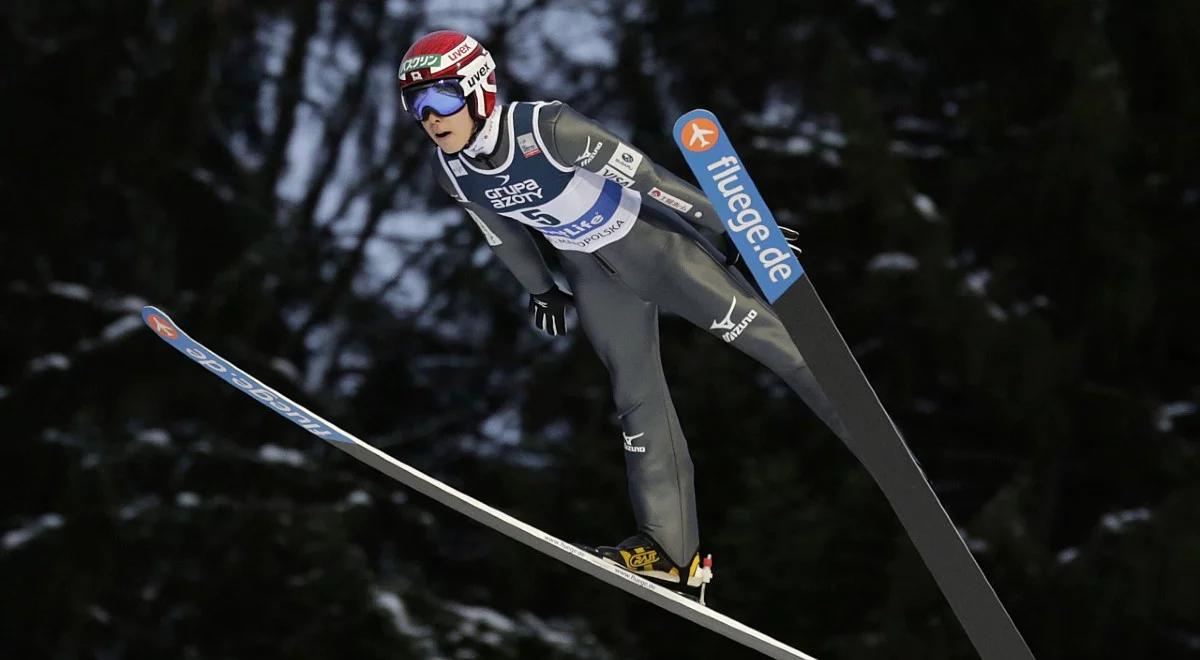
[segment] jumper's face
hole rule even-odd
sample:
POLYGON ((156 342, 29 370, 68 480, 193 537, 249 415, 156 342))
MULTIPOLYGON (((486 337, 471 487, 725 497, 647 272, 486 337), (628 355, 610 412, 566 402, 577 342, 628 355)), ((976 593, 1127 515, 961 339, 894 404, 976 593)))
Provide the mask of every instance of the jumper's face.
POLYGON ((444 153, 453 154, 462 150, 467 144, 470 138, 474 124, 473 120, 468 109, 464 106, 456 112, 445 117, 430 110, 421 122, 423 128, 430 137, 444 153))

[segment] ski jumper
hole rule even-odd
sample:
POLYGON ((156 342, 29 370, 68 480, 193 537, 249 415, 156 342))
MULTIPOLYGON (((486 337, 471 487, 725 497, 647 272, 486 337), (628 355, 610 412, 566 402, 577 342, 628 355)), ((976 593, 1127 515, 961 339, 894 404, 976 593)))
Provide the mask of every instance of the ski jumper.
POLYGON ((436 176, 443 188, 466 209, 495 253, 532 295, 546 292, 556 285, 529 230, 537 231, 558 251, 583 329, 609 373, 622 432, 629 491, 639 531, 655 540, 675 565, 686 566, 698 549, 699 539, 692 461, 666 383, 660 357, 658 323, 659 310, 678 315, 730 344, 779 375, 840 438, 847 432, 775 313, 741 274, 725 266, 723 256, 710 240, 723 236, 723 225, 703 193, 657 165, 608 130, 559 102, 545 103, 512 103, 500 109, 496 149, 477 158, 437 151, 436 176))

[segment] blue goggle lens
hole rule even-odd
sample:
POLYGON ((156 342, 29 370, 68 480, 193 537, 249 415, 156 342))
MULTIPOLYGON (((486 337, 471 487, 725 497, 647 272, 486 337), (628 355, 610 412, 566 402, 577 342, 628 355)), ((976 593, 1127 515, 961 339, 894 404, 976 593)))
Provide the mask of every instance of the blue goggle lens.
POLYGON ((449 116, 461 110, 467 103, 457 82, 448 80, 436 83, 405 93, 405 100, 410 112, 417 121, 423 121, 430 111, 442 116, 449 116))

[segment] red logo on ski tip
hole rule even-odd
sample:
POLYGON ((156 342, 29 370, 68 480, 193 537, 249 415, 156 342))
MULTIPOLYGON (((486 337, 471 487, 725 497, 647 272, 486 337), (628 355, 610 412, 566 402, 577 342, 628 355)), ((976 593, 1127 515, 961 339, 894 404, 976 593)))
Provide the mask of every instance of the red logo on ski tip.
POLYGON ((177 339, 179 335, 178 331, 168 322, 160 316, 156 315, 150 315, 147 320, 149 327, 155 332, 164 338, 170 340, 177 339))
POLYGON ((715 123, 707 118, 698 117, 687 122, 682 129, 680 141, 688 151, 699 152, 705 151, 715 146, 719 138, 719 132, 715 123))

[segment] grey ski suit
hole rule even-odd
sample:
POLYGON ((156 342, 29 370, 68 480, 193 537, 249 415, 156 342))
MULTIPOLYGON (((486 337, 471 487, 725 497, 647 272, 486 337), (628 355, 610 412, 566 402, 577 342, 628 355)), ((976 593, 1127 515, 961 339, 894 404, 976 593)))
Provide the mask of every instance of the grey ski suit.
POLYGON ((531 295, 556 287, 530 230, 540 232, 558 251, 583 329, 609 373, 622 432, 629 490, 639 531, 654 539, 674 564, 685 567, 700 546, 691 459, 666 382, 660 358, 658 326, 659 310, 677 315, 724 340, 779 375, 840 438, 847 433, 775 313, 740 272, 725 266, 723 256, 713 243, 724 245, 722 221, 701 192, 656 164, 607 129, 558 102, 509 104, 501 109, 499 139, 493 153, 474 158, 437 152, 436 177, 444 189, 467 210, 496 254, 531 295))

